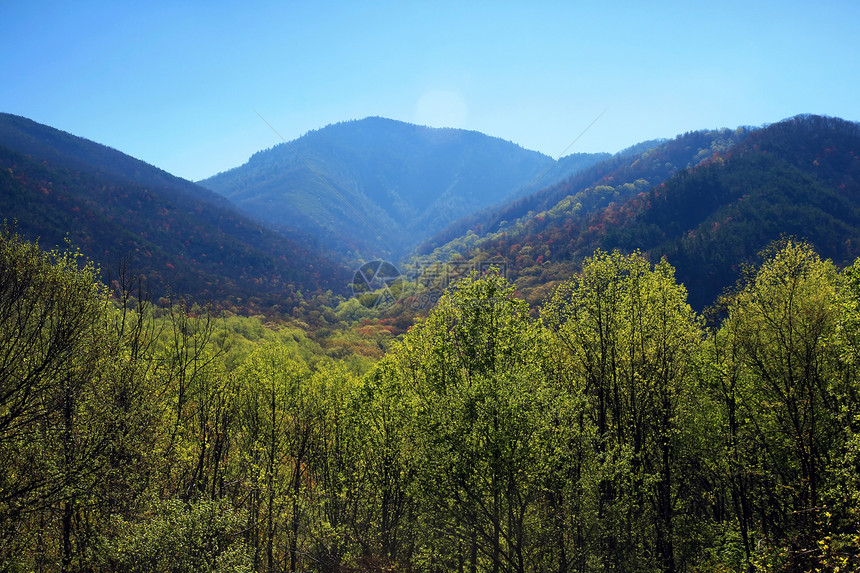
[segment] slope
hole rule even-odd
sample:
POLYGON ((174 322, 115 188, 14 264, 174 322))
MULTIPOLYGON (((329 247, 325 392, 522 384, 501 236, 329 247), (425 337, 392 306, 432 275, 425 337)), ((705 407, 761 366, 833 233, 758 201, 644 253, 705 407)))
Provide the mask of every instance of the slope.
POLYGON ((701 307, 712 302, 722 289, 734 282, 742 264, 755 262, 760 251, 784 235, 809 241, 821 255, 841 266, 852 263, 860 253, 860 124, 827 117, 807 115, 795 117, 759 130, 741 144, 696 169, 681 173, 630 205, 630 216, 618 216, 618 222, 600 242, 604 248, 639 248, 651 251, 652 258, 666 257, 678 270, 678 278, 689 287, 692 304, 701 307))
POLYGON ((666 180, 681 170, 697 165, 721 150, 728 149, 748 135, 748 130, 740 128, 733 131, 727 129, 686 133, 670 141, 643 142, 579 172, 556 184, 506 204, 492 207, 460 220, 421 245, 416 251, 417 255, 445 259, 455 255, 470 257, 469 249, 477 248, 503 258, 517 260, 517 267, 529 263, 528 259, 516 259, 524 254, 517 251, 520 246, 529 245, 535 248, 550 234, 575 233, 575 226, 611 205, 623 202, 666 180), (470 247, 464 237, 477 236, 470 247))
MULTIPOLYGON (((722 130, 714 132, 697 132, 680 137, 671 142, 656 140, 641 143, 608 157, 604 154, 591 154, 592 161, 563 173, 549 185, 529 187, 537 191, 519 194, 510 201, 496 204, 454 221, 442 230, 424 241, 414 250, 417 255, 426 256, 437 250, 436 256, 449 256, 455 252, 462 255, 462 236, 479 235, 478 244, 503 236, 511 238, 526 233, 535 226, 552 226, 554 222, 574 214, 568 207, 579 204, 575 214, 581 217, 606 205, 619 197, 627 197, 632 192, 650 184, 646 178, 662 180, 677 172, 678 166, 691 165, 717 150, 732 144, 745 135, 746 131, 738 130, 734 133, 722 130), (611 182, 619 183, 609 191, 606 185, 611 182)), ((574 155, 558 160, 559 166, 574 155)))
MULTIPOLYGON (((701 309, 736 280, 742 264, 753 262, 762 249, 785 234, 810 241, 825 256, 842 265, 860 255, 857 239, 860 228, 860 156, 860 130, 858 124, 820 116, 800 116, 756 130, 735 130, 734 135, 709 148, 688 144, 711 132, 683 135, 635 157, 631 161, 601 164, 540 197, 530 197, 528 206, 544 207, 569 190, 565 197, 544 211, 530 210, 513 224, 480 235, 470 243, 461 237, 436 250, 435 258, 450 257, 456 253, 475 260, 494 259, 507 261, 507 272, 530 299, 537 302, 559 281, 576 272, 582 259, 598 249, 644 250, 654 259, 664 256, 676 267, 678 279, 689 287, 691 305, 701 309), (671 150, 685 149, 693 161, 679 169, 667 170, 663 160, 671 150), (600 176, 584 188, 582 177, 600 176)), ((515 203, 506 212, 520 213, 525 208, 515 203)))
POLYGON ((33 239, 38 237, 43 248, 63 246, 66 237, 89 258, 100 264, 105 272, 115 271, 122 260, 127 260, 133 270, 144 276, 153 296, 184 295, 247 309, 258 307, 287 310, 296 301, 296 291, 314 291, 345 283, 345 274, 308 239, 284 237, 237 213, 226 200, 206 190, 116 151, 23 118, 3 114, 0 118, 0 216, 10 223, 15 220, 18 231, 33 239))
MULTIPOLYGON (((377 117, 331 125, 295 140, 256 154, 244 165, 199 182, 221 194, 252 215, 273 225, 295 227, 312 233, 351 258, 398 257, 453 220, 505 199, 557 164, 551 158, 500 139, 465 130, 429 128, 377 117)), ((600 154, 563 163, 561 176, 602 158, 600 154)))

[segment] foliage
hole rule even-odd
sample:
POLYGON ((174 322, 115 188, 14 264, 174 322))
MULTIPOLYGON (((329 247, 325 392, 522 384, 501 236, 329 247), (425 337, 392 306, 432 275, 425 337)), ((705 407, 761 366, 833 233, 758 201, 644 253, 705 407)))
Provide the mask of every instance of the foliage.
POLYGON ((234 510, 226 501, 209 501, 203 500, 190 504, 176 500, 163 503, 157 510, 156 516, 136 524, 114 523, 114 527, 124 530, 108 551, 107 562, 102 564, 107 569, 132 573, 244 573, 253 571, 240 534, 245 521, 241 512, 234 510))
POLYGON ((789 240, 773 245, 721 302, 707 325, 686 302, 686 293, 666 259, 652 265, 642 254, 595 251, 579 274, 561 282, 535 318, 512 284, 495 273, 454 282, 428 314, 396 341, 384 321, 354 316, 353 330, 334 328, 325 336, 309 336, 299 321, 271 324, 178 301, 160 308, 142 297, 132 276, 120 271, 113 290, 98 282, 99 271, 74 251, 45 253, 7 228, 0 236, 0 560, 3 570, 80 571, 526 571, 845 570, 860 567, 860 424, 857 352, 860 329, 859 262, 842 273, 806 244, 789 240), (370 335, 380 354, 368 356, 359 339, 370 335))
POLYGON ((144 276, 153 298, 183 296, 215 302, 224 307, 252 311, 262 308, 285 314, 298 303, 297 291, 315 292, 341 282, 336 277, 345 274, 336 259, 303 234, 267 229, 235 211, 223 198, 210 191, 106 147, 15 116, 0 113, 0 210, 7 221, 16 220, 18 232, 31 239, 39 239, 44 248, 62 247, 68 236, 87 258, 99 263, 105 274, 117 266, 119 259, 128 260, 144 276))
MULTIPOLYGON (((686 300, 686 291, 674 281, 674 271, 664 260, 653 269, 638 253, 625 258, 617 252, 610 255, 599 252, 585 262, 581 276, 560 286, 544 309, 544 319, 568 354, 568 367, 577 392, 588 398, 584 414, 594 429, 593 453, 597 466, 596 508, 600 541, 597 558, 606 568, 674 570, 678 543, 674 530, 685 507, 676 501, 686 484, 676 482, 697 453, 691 413, 697 408, 692 364, 701 336, 700 327, 686 300)), ((696 490, 685 492, 685 502, 695 502, 696 490)))
POLYGON ((449 569, 462 565, 520 571, 543 556, 537 539, 539 531, 529 531, 548 517, 540 507, 549 470, 545 452, 569 434, 560 426, 547 427, 568 418, 564 404, 543 370, 547 360, 542 331, 529 320, 526 302, 512 297, 513 288, 497 275, 475 280, 467 279, 457 283, 455 289, 445 294, 428 319, 410 332, 402 346, 395 349, 391 375, 400 378, 413 390, 413 432, 410 438, 416 455, 415 479, 424 499, 427 524, 435 533, 433 542, 420 549, 419 561, 449 569))

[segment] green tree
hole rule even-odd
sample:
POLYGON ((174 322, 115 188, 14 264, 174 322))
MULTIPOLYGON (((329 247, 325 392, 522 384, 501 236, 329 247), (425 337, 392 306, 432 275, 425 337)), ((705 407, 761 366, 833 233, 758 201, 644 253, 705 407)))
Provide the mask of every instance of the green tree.
POLYGON ((771 248, 765 261, 750 277, 746 285, 732 298, 720 335, 728 338, 733 346, 737 365, 736 402, 726 403, 729 416, 741 417, 740 426, 750 443, 742 459, 746 474, 743 479, 754 491, 745 495, 756 518, 758 534, 766 540, 766 558, 781 552, 790 566, 804 568, 810 565, 810 547, 814 547, 822 519, 828 469, 842 462, 833 458, 845 442, 845 428, 851 426, 849 412, 856 411, 856 381, 841 356, 837 336, 841 324, 840 283, 835 267, 828 261, 822 261, 809 245, 788 240, 771 248))
POLYGON ((581 425, 593 424, 597 475, 596 528, 599 532, 596 553, 604 568, 641 569, 657 567, 665 571, 675 570, 678 535, 675 529, 678 493, 683 483, 679 481, 696 450, 689 418, 695 394, 693 389, 694 359, 701 337, 701 326, 686 300, 686 290, 675 282, 673 269, 665 260, 652 267, 640 254, 598 253, 585 261, 581 275, 559 287, 544 310, 544 320, 566 352, 572 390, 586 396, 587 404, 581 425))
POLYGON ((308 455, 316 432, 317 414, 307 383, 311 373, 305 364, 295 359, 283 345, 266 343, 253 352, 236 373, 240 386, 239 425, 241 432, 240 449, 244 457, 246 486, 249 544, 255 568, 259 568, 263 563, 268 570, 283 569, 296 571, 300 565, 299 555, 301 548, 300 528, 306 518, 303 502, 304 491, 312 477, 307 472, 308 455))
POLYGON ((547 342, 540 327, 529 319, 527 303, 513 296, 513 287, 498 275, 461 280, 444 295, 426 320, 413 328, 399 346, 377 367, 382 376, 396 380, 411 391, 405 396, 413 412, 409 439, 414 463, 418 528, 425 531, 413 560, 428 570, 463 568, 473 571, 524 571, 541 568, 541 560, 552 560, 542 554, 542 526, 550 520, 546 514, 545 489, 549 472, 545 457, 548 447, 544 440, 553 436, 548 424, 564 418, 557 413, 565 404, 542 370, 547 360, 547 342))
POLYGON ((106 363, 100 358, 101 327, 107 303, 106 290, 96 282, 97 271, 92 264, 83 264, 80 255, 74 251, 43 253, 36 244, 25 241, 6 226, 0 233, 0 535, 3 539, 0 559, 9 560, 30 544, 44 542, 45 560, 58 554, 65 570, 71 566, 74 551, 71 519, 75 486, 90 472, 88 461, 97 451, 101 442, 77 431, 80 395, 90 389, 89 382, 106 363), (46 522, 46 512, 56 507, 62 515, 60 525, 46 522), (47 535, 38 535, 41 527, 47 528, 47 535))
POLYGON ((116 525, 124 531, 111 545, 104 560, 100 565, 102 569, 134 573, 251 573, 252 567, 241 533, 246 517, 224 501, 199 500, 189 504, 176 500, 160 503, 154 509, 157 514, 144 521, 133 523, 119 521, 116 525))
POLYGON ((104 540, 111 537, 111 515, 133 516, 142 511, 146 491, 156 465, 160 409, 148 352, 154 335, 144 300, 131 298, 127 280, 119 280, 121 294, 112 301, 106 288, 97 281, 98 270, 74 251, 44 253, 6 227, 0 235, 0 466, 0 559, 4 566, 67 571, 87 568, 97 558, 104 540))
POLYGON ((324 361, 317 365, 314 372, 306 382, 310 399, 315 405, 314 437, 310 443, 307 458, 307 465, 314 484, 305 490, 306 507, 308 512, 305 533, 308 539, 309 558, 319 571, 338 571, 344 563, 360 555, 377 555, 375 541, 381 539, 384 547, 386 530, 379 531, 373 518, 378 485, 368 467, 380 454, 371 437, 369 420, 375 413, 362 398, 363 388, 355 376, 341 363, 324 361))

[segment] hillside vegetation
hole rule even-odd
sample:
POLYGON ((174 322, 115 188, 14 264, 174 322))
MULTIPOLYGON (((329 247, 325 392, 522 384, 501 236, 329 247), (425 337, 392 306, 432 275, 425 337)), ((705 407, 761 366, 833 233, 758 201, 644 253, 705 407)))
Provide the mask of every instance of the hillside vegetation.
POLYGON ((818 116, 801 116, 756 130, 701 132, 687 134, 637 154, 612 159, 593 166, 561 184, 459 224, 472 225, 468 232, 456 238, 445 237, 431 254, 432 242, 425 249, 432 260, 505 260, 508 276, 533 301, 539 301, 556 282, 577 271, 583 259, 597 249, 641 250, 655 262, 664 256, 677 268, 679 280, 690 288, 692 303, 698 310, 713 302, 721 290, 731 285, 743 265, 752 263, 760 249, 784 235, 810 240, 825 256, 844 266, 860 254, 857 245, 860 199, 860 156, 860 129, 856 123, 818 116))
MULTIPOLYGON (((352 275, 323 254, 309 238, 283 227, 273 230, 240 214, 224 199, 109 149, 13 116, 0 116, 0 208, 9 223, 0 227, 0 571, 217 572, 378 572, 819 571, 860 570, 860 252, 857 248, 860 125, 821 116, 801 116, 759 129, 702 131, 642 144, 611 157, 570 157, 531 179, 538 182, 574 165, 576 172, 541 190, 511 189, 512 201, 472 212, 425 242, 406 277, 377 260, 363 268, 392 282, 365 281, 349 299, 341 289, 352 275)), ((346 129, 355 139, 316 148, 359 155, 375 120, 308 135, 312 138, 346 129)), ((434 204, 431 195, 411 195, 391 210, 434 204)), ((484 136, 409 128, 404 133, 463 138, 484 136)), ((259 156, 277 172, 278 154, 259 156)), ((414 139, 397 144, 414 153, 414 139)))
POLYGON ((523 193, 555 176, 560 178, 602 159, 605 154, 580 154, 557 162, 542 154, 522 148, 510 142, 472 131, 423 127, 382 118, 369 118, 332 125, 309 133, 296 140, 255 154, 246 164, 199 182, 204 186, 224 195, 244 211, 273 226, 297 228, 310 233, 351 259, 382 257, 397 260, 420 242, 459 217, 523 193))
POLYGON ((126 289, 115 299, 77 253, 46 253, 7 230, 0 238, 0 565, 5 570, 76 571, 512 571, 852 570, 860 566, 860 420, 857 358, 860 352, 860 262, 840 273, 805 244, 777 244, 724 302, 724 320, 707 326, 691 308, 668 262, 652 265, 639 255, 597 252, 542 305, 538 320, 499 275, 465 279, 447 292, 435 308, 381 359, 331 358, 294 326, 266 327, 251 318, 216 319, 192 307, 155 308, 126 289))
POLYGON ((106 273, 116 273, 121 265, 142 277, 155 297, 191 296, 195 299, 253 311, 254 307, 288 311, 298 302, 296 292, 314 293, 328 288, 343 289, 348 275, 309 237, 296 234, 285 236, 239 214, 226 200, 205 189, 108 148, 15 116, 1 115, 0 120, 0 214, 9 223, 15 222, 18 231, 39 242, 46 249, 64 246, 67 238, 106 273))

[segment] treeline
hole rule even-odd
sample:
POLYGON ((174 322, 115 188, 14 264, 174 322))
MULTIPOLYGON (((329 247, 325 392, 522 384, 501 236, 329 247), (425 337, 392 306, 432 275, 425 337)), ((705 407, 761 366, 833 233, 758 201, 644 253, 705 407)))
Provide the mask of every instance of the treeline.
POLYGON ((535 319, 507 280, 495 275, 462 280, 448 290, 433 310, 373 365, 356 358, 333 359, 287 325, 279 332, 239 317, 215 321, 197 309, 149 307, 120 276, 112 293, 97 281, 97 271, 73 253, 46 253, 7 230, 0 241, 0 568, 12 571, 523 571, 844 570, 860 567, 860 426, 857 365, 860 342, 860 262, 840 273, 807 245, 784 240, 703 318, 692 311, 669 263, 651 264, 640 255, 596 252, 574 278, 558 288, 535 319))

